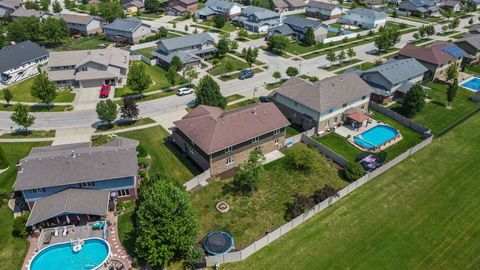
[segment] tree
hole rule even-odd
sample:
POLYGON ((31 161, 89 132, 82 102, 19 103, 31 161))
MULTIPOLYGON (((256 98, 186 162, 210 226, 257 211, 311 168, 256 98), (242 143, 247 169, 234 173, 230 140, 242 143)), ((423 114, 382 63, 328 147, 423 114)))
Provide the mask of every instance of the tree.
POLYGON ((307 30, 302 41, 306 46, 312 46, 316 44, 316 38, 312 27, 309 26, 307 29, 307 30))
POLYGON ((362 167, 359 163, 353 162, 349 162, 344 168, 343 172, 345 176, 348 181, 352 182, 362 177, 365 173, 364 169, 362 167))
POLYGON ((40 7, 42 11, 47 12, 49 11, 50 0, 40 0, 40 7))
POLYGON ((268 49, 272 52, 277 54, 282 55, 289 41, 288 37, 281 35, 275 35, 271 37, 267 42, 268 49))
POLYGON ((13 99, 13 95, 11 91, 10 92, 9 88, 5 88, 4 90, 3 88, 3 97, 7 103, 8 106, 9 104, 9 102, 13 99))
POLYGON ((353 59, 352 58, 356 56, 356 52, 352 49, 354 48, 350 48, 346 51, 348 52, 346 53, 349 59, 349 61, 353 59))
POLYGON ((419 33, 415 33, 414 32, 413 37, 415 40, 420 40, 421 38, 419 33))
POLYGON ((170 63, 170 67, 172 67, 174 68, 176 72, 178 72, 182 70, 184 65, 183 64, 181 60, 178 56, 175 55, 172 59, 170 63))
POLYGON ((337 58, 337 57, 334 51, 332 50, 330 51, 328 51, 326 55, 326 60, 330 62, 330 65, 332 65, 336 62, 337 58))
POLYGON ((172 66, 170 66, 165 75, 165 76, 167 80, 170 84, 171 86, 175 86, 176 84, 177 78, 177 74, 176 67, 172 66))
POLYGON ((449 27, 448 25, 443 25, 441 28, 443 32, 444 32, 448 31, 449 27))
POLYGON ((403 103, 403 108, 405 113, 407 117, 414 117, 416 114, 422 110, 425 104, 425 93, 424 91, 420 85, 416 84, 417 85, 412 86, 405 96, 403 103))
POLYGON ((36 42, 41 39, 40 23, 40 19, 34 16, 30 16, 28 17, 22 17, 10 23, 7 28, 7 35, 8 39, 16 42, 20 42, 24 41, 29 40, 36 42))
POLYGON ((457 61, 454 61, 447 67, 446 72, 447 81, 450 82, 456 81, 458 78, 458 70, 459 66, 457 61))
POLYGON ((215 15, 213 19, 214 25, 216 28, 220 29, 224 27, 226 22, 226 18, 223 16, 219 14, 218 14, 216 15, 215 15))
POLYGON ((316 163, 312 162, 315 158, 317 154, 315 150, 307 146, 302 144, 297 147, 296 151, 294 151, 290 152, 287 156, 288 164, 290 164, 293 169, 298 171, 302 171, 307 173, 312 171, 316 165, 316 163))
POLYGON ((392 14, 392 18, 398 18, 398 14, 396 10, 394 10, 392 14))
POLYGON ((162 2, 161 2, 158 0, 145 0, 145 9, 152 12, 156 12, 160 10, 162 2))
POLYGON ((9 162, 4 151, 3 150, 1 146, 0 148, 0 169, 5 169, 9 167, 9 162))
POLYGON ((435 28, 434 25, 430 25, 426 26, 426 32, 427 36, 431 36, 436 34, 435 28))
POLYGON ((48 109, 50 109, 50 102, 52 102, 55 98, 57 94, 56 89, 55 83, 50 80, 48 76, 45 72, 41 72, 35 79, 33 84, 31 88, 31 95, 36 98, 40 99, 43 103, 45 103, 48 105, 48 109))
POLYGON ((98 14, 97 7, 93 5, 89 6, 89 15, 93 16, 97 16, 98 14))
POLYGON ((293 77, 297 76, 298 74, 299 73, 297 68, 291 66, 287 68, 286 73, 288 76, 293 77))
POLYGON ((221 38, 218 43, 217 50, 217 57, 222 58, 226 55, 225 54, 229 52, 229 41, 227 39, 223 38, 221 38))
POLYGON ((418 32, 418 36, 421 38, 419 39, 424 39, 427 34, 426 26, 422 25, 419 29, 418 32))
POLYGON ((258 58, 258 52, 259 54, 258 48, 252 48, 250 47, 247 49, 242 50, 242 55, 245 60, 248 64, 250 69, 252 68, 252 64, 255 63, 257 56, 258 58))
POLYGON ((447 97, 448 107, 451 107, 451 102, 453 102, 455 98, 458 88, 458 87, 457 83, 450 83, 447 89, 447 97))
POLYGON ((238 191, 245 193, 250 193, 254 192, 262 176, 263 170, 263 162, 266 160, 261 150, 255 149, 250 152, 248 160, 247 160, 238 166, 236 173, 234 177, 233 184, 238 191))
POLYGON ((225 97, 221 94, 219 85, 215 82, 213 78, 207 75, 201 79, 195 92, 196 94, 196 98, 197 104, 204 105, 219 107, 223 109, 226 107, 227 101, 225 97))
POLYGON ((131 88, 134 91, 138 93, 143 97, 143 93, 149 86, 152 82, 152 81, 151 77, 147 74, 145 70, 145 66, 141 63, 137 63, 139 64, 133 64, 129 70, 128 72, 127 79, 127 86, 131 88))
POLYGON ((343 49, 338 53, 337 58, 339 61, 341 65, 343 62, 346 58, 346 54, 344 50, 343 49))
POLYGON ((136 232, 137 236, 135 246, 135 250, 141 260, 156 269, 163 269, 175 258, 184 257, 188 251, 190 247, 196 240, 198 229, 198 221, 186 191, 182 188, 175 184, 175 180, 158 177, 148 183, 148 188, 142 189, 141 193, 141 197, 136 215, 136 232))
POLYGON ((98 12, 99 16, 103 18, 106 22, 110 23, 114 21, 115 19, 120 18, 125 18, 125 14, 122 6, 118 0, 101 0, 99 4, 98 5, 98 12))
POLYGON ((69 36, 69 31, 67 23, 61 18, 60 19, 56 19, 52 17, 47 17, 49 18, 44 19, 42 23, 41 24, 41 32, 46 42, 57 45, 61 43, 61 41, 69 36))
POLYGON ((235 68, 235 64, 232 61, 228 60, 225 63, 225 64, 224 68, 228 75, 229 77, 230 75, 230 73, 234 71, 236 67, 235 68))
POLYGON ((198 78, 199 72, 194 68, 190 66, 189 65, 186 69, 186 78, 189 80, 190 84, 191 84, 193 80, 198 78))
POLYGON ((237 34, 238 38, 239 37, 245 38, 248 37, 248 33, 245 29, 241 29, 237 34))
POLYGON ((470 18, 468 22, 469 25, 472 25, 474 23, 473 18, 470 18))
POLYGON ((285 219, 288 220, 292 220, 315 206, 313 199, 305 195, 297 193, 296 192, 293 196, 293 202, 289 203, 287 203, 286 208, 285 219))
POLYGON ((275 77, 276 82, 278 82, 279 78, 280 80, 282 76, 280 72, 278 71, 275 71, 272 75, 274 79, 275 77))
POLYGON ((205 263, 204 251, 202 248, 198 247, 191 246, 188 252, 185 257, 184 264, 185 269, 188 270, 193 270, 200 269, 205 263))
POLYGON ((39 3, 36 1, 27 1, 23 3, 23 7, 26 9, 30 9, 39 10, 41 9, 39 3))
POLYGON ((380 28, 378 33, 379 33, 374 39, 374 44, 378 49, 380 51, 386 51, 389 49, 393 48, 400 40, 400 36, 401 36, 398 30, 393 28, 387 27, 386 28, 385 26, 380 28))
POLYGON ((98 116, 99 119, 104 122, 107 122, 110 127, 112 123, 117 117, 117 106, 112 100, 108 99, 107 100, 103 100, 96 104, 96 112, 98 116))
POLYGON ((122 99, 123 102, 120 108, 121 116, 122 118, 127 119, 134 119, 138 117, 139 111, 138 107, 133 97, 131 97, 127 96, 122 99))
POLYGON ((18 125, 23 127, 25 130, 29 130, 27 129, 34 124, 36 118, 32 115, 29 112, 29 108, 26 104, 19 103, 15 105, 14 110, 10 117, 11 120, 18 125))
POLYGON ((315 204, 317 204, 321 202, 330 197, 334 197, 332 196, 338 197, 338 193, 336 189, 333 187, 327 184, 326 183, 322 189, 320 189, 316 190, 312 196, 315 204))
POLYGON ((459 18, 455 18, 448 24, 448 28, 451 30, 455 29, 456 28, 460 25, 460 21, 459 18))
POLYGON ((24 214, 14 219, 13 226, 12 235, 16 237, 23 238, 27 238, 31 231, 31 227, 27 227, 26 225, 28 218, 29 215, 28 214, 24 214))
POLYGON ((160 36, 158 37, 167 37, 168 35, 168 30, 164 27, 163 26, 159 28, 157 34, 158 35, 160 36))
POLYGON ((58 1, 59 0, 55 0, 53 4, 52 3, 52 8, 54 13, 60 13, 63 9, 61 5, 58 1))
POLYGON ((238 49, 239 45, 237 41, 233 40, 231 42, 230 40, 229 47, 231 51, 236 51, 238 49))

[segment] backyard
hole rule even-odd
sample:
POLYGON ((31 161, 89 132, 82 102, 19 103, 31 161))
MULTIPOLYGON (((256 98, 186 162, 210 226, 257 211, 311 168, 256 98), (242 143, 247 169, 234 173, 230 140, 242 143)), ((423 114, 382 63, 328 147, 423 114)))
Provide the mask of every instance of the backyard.
MULTIPOLYGON (((425 85, 431 88, 428 95, 432 100, 426 104, 423 110, 415 116, 412 120, 431 129, 433 134, 438 134, 443 130, 470 113, 477 109, 480 109, 480 105, 470 100, 474 93, 463 88, 459 88, 455 98, 451 105, 451 108, 447 108, 447 102, 446 97, 447 85, 442 83, 436 83, 430 82, 425 85)), ((401 104, 396 104, 389 107, 391 109, 399 113, 403 114, 403 109, 401 104)))
POLYGON ((85 37, 74 39, 69 39, 69 42, 65 45, 61 47, 55 49, 56 51, 75 50, 80 50, 97 49, 101 49, 100 44, 102 44, 109 45, 111 42, 104 39, 104 37, 100 36, 96 36, 92 37, 85 37))
MULTIPOLYGON (((144 92, 148 92, 162 89, 167 88, 172 86, 168 81, 165 76, 167 71, 159 66, 155 65, 151 66, 141 61, 137 61, 142 65, 144 65, 146 73, 149 75, 153 82, 144 92)), ((125 87, 120 87, 115 89, 115 97, 120 97, 128 95, 137 94, 127 86, 125 87)), ((176 85, 184 84, 188 82, 186 79, 179 75, 177 75, 176 85)), ((171 92, 172 95, 176 92, 171 92)))
POLYGON ((477 114, 442 137, 437 139, 429 146, 328 208, 323 212, 251 256, 243 262, 222 265, 222 269, 388 269, 477 269, 480 249, 479 234, 480 208, 476 206, 480 203, 480 172, 477 167, 480 162, 480 129, 471 128, 480 126, 480 114, 477 114))
MULTIPOLYGON (((13 101, 26 102, 40 102, 40 99, 34 98, 31 94, 31 88, 35 80, 35 76, 8 87, 13 95, 13 101)), ((52 102, 71 102, 75 99, 75 94, 70 91, 59 90, 56 97, 52 102)), ((3 99, 3 94, 0 98, 3 99)))
POLYGON ((312 162, 316 165, 311 172, 298 171, 291 168, 288 158, 299 146, 294 146, 283 151, 288 156, 265 165, 265 173, 263 178, 260 182, 257 190, 251 195, 244 195, 233 192, 230 180, 215 181, 191 195, 192 203, 200 220, 200 237, 204 237, 209 232, 219 230, 230 232, 234 236, 236 248, 244 247, 261 236, 267 231, 274 229, 286 222, 284 218, 285 210, 285 204, 292 201, 292 195, 297 192, 303 194, 310 195, 316 190, 327 184, 340 188, 348 184, 341 179, 335 166, 317 151, 312 162), (230 212, 222 214, 215 209, 215 204, 220 201, 226 201, 230 206, 230 212))

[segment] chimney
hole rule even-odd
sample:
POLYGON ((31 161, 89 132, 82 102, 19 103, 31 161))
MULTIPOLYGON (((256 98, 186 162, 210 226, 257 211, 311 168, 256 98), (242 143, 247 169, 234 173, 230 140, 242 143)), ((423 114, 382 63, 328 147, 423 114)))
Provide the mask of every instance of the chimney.
POLYGON ((76 154, 74 150, 71 151, 71 156, 72 158, 76 158, 76 154))
POLYGON ((22 173, 23 171, 22 163, 20 161, 17 165, 16 163, 16 166, 18 173, 22 173))

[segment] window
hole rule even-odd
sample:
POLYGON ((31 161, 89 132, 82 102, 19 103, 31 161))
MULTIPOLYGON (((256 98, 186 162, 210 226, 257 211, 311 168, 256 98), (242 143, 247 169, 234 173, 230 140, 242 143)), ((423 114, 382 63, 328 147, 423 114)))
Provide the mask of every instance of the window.
POLYGON ((259 137, 257 137, 259 136, 255 137, 252 139, 252 143, 255 143, 259 141, 259 137))
POLYGON ((276 129, 274 132, 274 135, 276 135, 280 134, 280 129, 276 129))
POLYGON ((123 197, 131 195, 129 194, 129 190, 127 189, 123 190, 119 190, 117 191, 118 197, 123 197))
POLYGON ((362 96, 362 100, 366 99, 367 96, 362 96))
POLYGON ((235 157, 233 156, 229 157, 226 159, 226 165, 229 165, 234 163, 235 161, 235 157))
POLYGON ((91 187, 95 186, 95 183, 93 182, 83 182, 85 183, 81 183, 81 187, 83 188, 87 187, 91 187))
POLYGON ((189 150, 192 155, 195 155, 196 153, 195 149, 193 147, 189 146, 189 150))
POLYGON ((32 193, 34 194, 39 193, 44 193, 46 192, 45 188, 35 188, 37 189, 32 189, 32 193))
POLYGON ((344 103, 343 106, 343 108, 347 107, 347 103, 344 103))
POLYGON ((365 105, 362 105, 361 108, 362 112, 365 108, 365 105))
POLYGON ((253 149, 256 150, 262 151, 263 146, 261 145, 258 146, 253 149))
POLYGON ((225 149, 225 153, 227 153, 233 151, 233 147, 228 147, 225 149))
POLYGON ((333 119, 333 123, 337 123, 338 118, 337 120, 338 117, 334 117, 333 119))
POLYGON ((325 123, 325 127, 328 127, 330 124, 330 120, 327 120, 325 123))
POLYGON ((275 144, 279 144, 279 139, 277 137, 274 141, 275 144))

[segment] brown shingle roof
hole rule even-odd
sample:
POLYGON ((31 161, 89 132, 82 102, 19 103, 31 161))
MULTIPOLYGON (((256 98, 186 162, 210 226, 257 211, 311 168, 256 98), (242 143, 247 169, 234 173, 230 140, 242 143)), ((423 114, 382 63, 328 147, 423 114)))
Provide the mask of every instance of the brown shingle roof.
POLYGON ((180 120, 173 123, 176 127, 206 153, 210 154, 253 138, 272 131, 289 125, 289 122, 276 106, 272 103, 260 103, 225 112, 220 109, 203 105, 199 106, 180 120))
POLYGON ((451 55, 441 50, 450 44, 448 43, 442 43, 440 44, 432 45, 432 46, 424 48, 412 44, 408 44, 399 51, 399 55, 410 57, 417 59, 417 60, 438 65, 444 64, 454 59, 451 55))
POLYGON ((296 77, 291 78, 287 81, 277 90, 275 92, 312 109, 320 113, 353 101, 364 96, 369 96, 373 89, 356 74, 344 74, 324 79, 313 83, 296 77))

